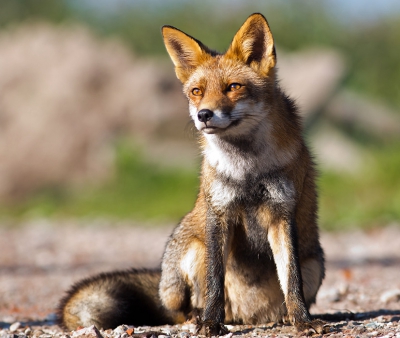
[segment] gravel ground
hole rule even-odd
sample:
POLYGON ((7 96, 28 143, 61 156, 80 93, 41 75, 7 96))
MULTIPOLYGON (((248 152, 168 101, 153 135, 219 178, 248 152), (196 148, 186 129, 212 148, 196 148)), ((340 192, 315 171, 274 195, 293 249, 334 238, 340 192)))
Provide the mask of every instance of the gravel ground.
MULTIPOLYGON (((73 282, 97 272, 134 267, 155 267, 159 264, 165 242, 173 226, 158 228, 133 226, 137 224, 99 220, 62 221, 58 222, 41 220, 19 225, 1 224, 0 232, 0 335, 14 338, 33 337, 123 337, 182 338, 193 335, 193 324, 170 327, 137 327, 121 326, 114 330, 103 331, 93 327, 70 332, 63 331, 54 324, 54 313, 58 301, 65 291, 73 282)), ((311 313, 331 322, 331 328, 323 337, 400 337, 400 224, 367 231, 355 231, 344 233, 322 233, 322 243, 326 254, 327 274, 311 313)), ((259 336, 282 337, 302 336, 289 326, 266 323, 260 326, 231 326, 229 335, 253 337, 259 336)))

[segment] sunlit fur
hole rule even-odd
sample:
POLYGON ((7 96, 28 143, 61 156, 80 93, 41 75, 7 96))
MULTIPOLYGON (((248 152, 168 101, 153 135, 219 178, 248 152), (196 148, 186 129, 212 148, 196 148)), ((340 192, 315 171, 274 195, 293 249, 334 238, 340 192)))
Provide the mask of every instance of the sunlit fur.
POLYGON ((162 31, 166 47, 189 102, 189 113, 196 126, 203 155, 199 193, 193 210, 186 215, 172 233, 165 248, 160 273, 151 274, 138 271, 107 276, 98 276, 76 285, 63 300, 60 309, 64 325, 70 328, 82 323, 86 325, 93 323, 104 327, 120 323, 138 325, 149 324, 150 319, 139 321, 140 303, 135 307, 124 307, 124 298, 136 300, 140 292, 144 294, 143 303, 155 311, 157 319, 164 319, 177 323, 182 320, 182 314, 196 321, 199 332, 210 336, 226 334, 223 322, 254 324, 288 320, 300 330, 312 327, 320 332, 320 323, 311 320, 309 309, 315 298, 324 276, 324 259, 317 226, 317 200, 314 164, 303 140, 300 120, 294 102, 281 91, 276 78, 276 58, 273 38, 267 22, 261 14, 252 14, 236 34, 225 55, 214 52, 199 41, 171 26, 164 26, 162 31), (119 280, 123 280, 124 294, 116 292, 120 287, 119 280))
POLYGON ((276 57, 272 35, 265 19, 259 14, 254 14, 240 27, 225 55, 213 52, 199 41, 172 27, 163 27, 164 40, 189 103, 189 112, 200 135, 200 144, 204 155, 199 193, 194 209, 179 223, 167 245, 163 260, 160 288, 160 296, 166 308, 179 309, 189 307, 203 313, 201 325, 207 334, 224 333, 218 321, 258 323, 288 319, 300 329, 312 325, 308 309, 314 301, 324 275, 323 251, 320 246, 316 218, 317 204, 315 186, 315 172, 311 158, 302 138, 300 121, 294 103, 281 91, 276 78, 276 57), (181 297, 183 291, 190 293, 185 299, 181 297), (207 118, 200 116, 203 111, 208 111, 207 118))

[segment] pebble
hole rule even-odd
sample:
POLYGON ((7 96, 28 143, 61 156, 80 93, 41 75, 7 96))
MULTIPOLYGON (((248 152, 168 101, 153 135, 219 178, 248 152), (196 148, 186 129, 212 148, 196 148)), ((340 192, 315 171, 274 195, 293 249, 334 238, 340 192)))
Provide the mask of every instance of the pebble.
POLYGON ((11 330, 9 331, 13 333, 15 332, 21 327, 21 323, 20 322, 16 322, 12 324, 11 323, 9 330, 11 330))
MULTIPOLYGON (((94 326, 84 328, 68 333, 61 331, 59 327, 53 326, 31 327, 24 323, 15 322, 7 329, 0 329, 0 338, 106 338, 131 338, 129 332, 132 332, 132 335, 139 331, 148 333, 156 331, 160 334, 153 334, 150 338, 203 338, 190 332, 192 324, 185 324, 181 326, 149 327, 139 327, 135 329, 133 326, 122 325, 113 330, 99 330, 94 326)), ((368 320, 359 320, 343 321, 333 324, 332 329, 328 334, 330 338, 349 337, 366 337, 400 338, 400 316, 382 315, 368 320)), ((241 330, 241 337, 252 338, 265 337, 273 335, 277 335, 282 338, 292 336, 287 334, 287 327, 279 325, 257 327, 251 326, 242 327, 229 326, 229 328, 237 333, 229 333, 219 338, 227 338, 238 337, 238 330, 241 330)), ((315 332, 310 331, 308 335, 315 335, 315 332)))
POLYGON ((114 329, 114 334, 124 335, 123 334, 127 332, 125 331, 129 328, 125 325, 122 325, 118 326, 118 327, 114 329))
MULTIPOLYGON (((103 337, 99 331, 96 327, 97 326, 92 325, 92 326, 80 329, 81 330, 77 330, 72 333, 72 338, 78 338, 82 336, 97 338, 103 338, 103 337)), ((43 336, 45 335, 40 336, 43 337, 43 336)), ((52 337, 51 334, 50 337, 52 337)))
POLYGON ((370 330, 375 329, 378 327, 376 323, 372 322, 373 323, 369 323, 364 326, 368 329, 372 329, 370 330))
POLYGON ((394 290, 389 290, 385 292, 381 295, 380 300, 381 302, 386 303, 400 301, 400 289, 392 289, 394 290))
POLYGON ((233 334, 232 332, 229 333, 225 335, 221 336, 219 337, 221 338, 231 338, 233 334))

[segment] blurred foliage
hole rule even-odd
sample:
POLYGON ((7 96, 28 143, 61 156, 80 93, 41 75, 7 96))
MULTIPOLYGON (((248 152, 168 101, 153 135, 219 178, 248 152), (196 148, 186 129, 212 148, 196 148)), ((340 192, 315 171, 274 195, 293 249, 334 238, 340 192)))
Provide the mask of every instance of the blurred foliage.
POLYGON ((394 144, 384 147, 370 147, 370 151, 371 163, 355 175, 342 175, 338 173, 323 171, 319 181, 320 195, 320 219, 322 227, 329 230, 340 230, 358 227, 362 227, 366 228, 389 224, 400 220, 400 177, 399 173, 400 163, 400 156, 399 154, 400 144, 394 144))
MULTIPOLYGON (((176 222, 193 207, 198 188, 198 172, 191 170, 184 170, 180 168, 162 168, 145 160, 139 150, 132 148, 127 142, 121 142, 117 147, 117 167, 114 177, 104 186, 67 191, 58 189, 47 189, 24 202, 7 208, 1 207, 0 212, 5 218, 22 219, 36 217, 66 218, 85 217, 99 217, 125 219, 133 219, 155 223, 168 222, 176 222)), ((400 158, 398 151, 400 143, 383 148, 371 148, 371 157, 378 159, 355 175, 343 175, 333 172, 322 172, 319 182, 320 192, 320 226, 326 230, 341 230, 360 227, 365 228, 388 224, 400 220, 400 188, 400 176, 397 171, 400 166, 400 158)))
POLYGON ((168 168, 160 167, 156 164, 147 162, 138 149, 133 148, 128 142, 121 142, 117 145, 116 170, 113 178, 104 186, 79 189, 66 190, 55 188, 49 188, 40 192, 25 202, 6 207, 0 207, 0 214, 5 218, 15 218, 22 219, 36 217, 84 217, 131 218, 139 220, 149 220, 153 222, 164 221, 176 221, 193 208, 198 188, 198 172, 177 168, 168 168))
MULTIPOLYGON (((2 0, 0 14, 0 28, 16 25, 27 20, 48 20, 57 24, 80 22, 90 26, 100 35, 121 39, 139 55, 166 55, 159 28, 164 24, 176 26, 213 48, 222 51, 227 48, 234 34, 249 14, 253 12, 262 12, 268 19, 279 49, 292 51, 311 46, 336 48, 346 56, 348 63, 348 75, 343 86, 363 94, 387 102, 400 111, 400 66, 399 58, 400 16, 393 16, 373 21, 345 22, 328 11, 323 2, 302 2, 294 0, 283 2, 256 2, 252 1, 218 6, 211 0, 200 2, 179 1, 167 2, 141 2, 125 5, 120 2, 111 9, 95 10, 76 0, 2 0)), ((0 210, 3 215, 14 217, 60 217, 99 216, 143 219, 177 220, 192 208, 198 187, 198 173, 177 169, 161 168, 146 162, 139 152, 122 143, 118 147, 115 177, 104 186, 80 191, 66 191, 58 189, 47 189, 22 204, 0 210)), ((320 182, 321 225, 327 229, 341 229, 353 226, 374 226, 400 220, 400 144, 384 146, 373 141, 365 142, 372 159, 370 165, 355 176, 322 171, 320 182)))
POLYGON ((10 24, 17 24, 29 20, 29 21, 38 20, 48 20, 54 22, 60 22, 74 16, 74 11, 71 10, 69 5, 65 1, 43 0, 39 2, 34 0, 2 0, 0 14, 0 27, 4 27, 10 24))

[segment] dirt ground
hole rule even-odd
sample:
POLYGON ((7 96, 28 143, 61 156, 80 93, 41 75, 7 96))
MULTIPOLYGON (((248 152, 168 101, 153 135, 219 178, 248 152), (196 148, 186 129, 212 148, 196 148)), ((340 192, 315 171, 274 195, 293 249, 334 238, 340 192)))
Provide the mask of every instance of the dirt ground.
MULTIPOLYGON (((82 336, 125 337, 132 335, 163 338, 193 336, 193 327, 189 324, 181 326, 157 328, 135 328, 122 326, 114 330, 103 331, 91 328, 70 332, 64 332, 54 324, 54 313, 59 299, 73 282, 98 272, 133 267, 155 267, 159 265, 164 244, 173 226, 157 227, 141 226, 127 222, 115 222, 102 220, 56 221, 36 220, 17 226, 2 224, 0 230, 0 337, 78 337, 82 336)), ((315 304, 310 311, 315 315, 322 315, 324 320, 333 320, 329 330, 322 336, 341 337, 400 337, 400 224, 394 224, 386 227, 367 231, 354 231, 343 233, 322 233, 321 237, 326 256, 327 273, 315 304)), ((229 335, 253 337, 257 336, 288 337, 299 336, 292 327, 270 323, 258 326, 231 326, 229 335)))

